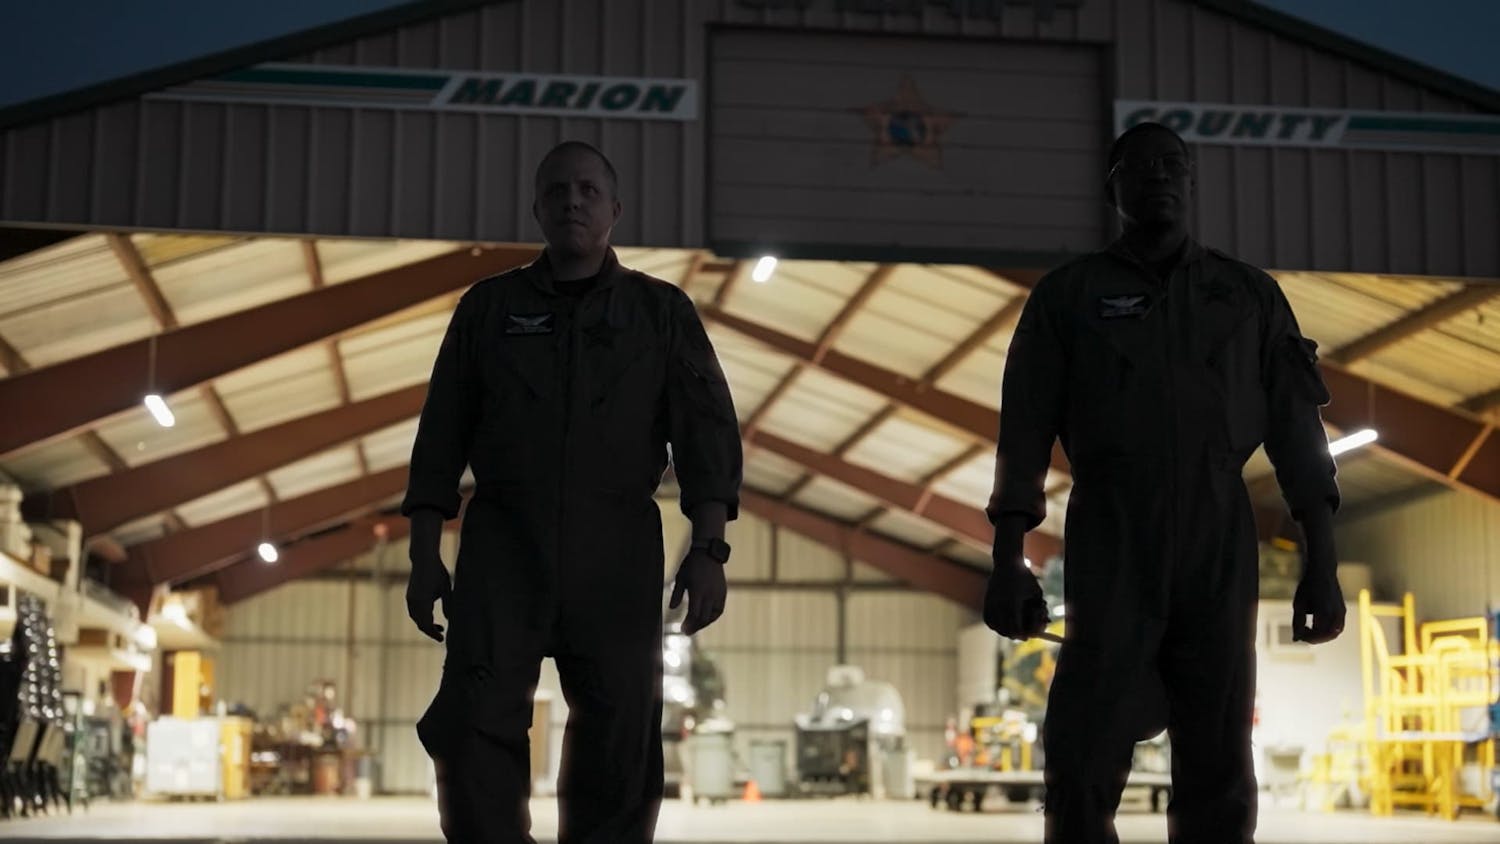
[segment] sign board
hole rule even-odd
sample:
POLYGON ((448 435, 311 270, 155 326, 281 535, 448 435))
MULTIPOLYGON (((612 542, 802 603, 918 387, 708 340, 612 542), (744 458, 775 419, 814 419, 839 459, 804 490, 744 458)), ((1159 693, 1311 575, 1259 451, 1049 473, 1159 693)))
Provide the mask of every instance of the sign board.
POLYGON ((1428 152, 1447 152, 1500 155, 1500 117, 1485 115, 1300 108, 1262 105, 1233 105, 1204 103, 1116 100, 1114 109, 1115 135, 1140 122, 1155 121, 1175 130, 1189 143, 1428 152))
POLYGON ((497 73, 281 64, 265 64, 149 94, 149 99, 419 110, 609 118, 615 119, 692 121, 698 117, 697 80, 523 73, 497 73))

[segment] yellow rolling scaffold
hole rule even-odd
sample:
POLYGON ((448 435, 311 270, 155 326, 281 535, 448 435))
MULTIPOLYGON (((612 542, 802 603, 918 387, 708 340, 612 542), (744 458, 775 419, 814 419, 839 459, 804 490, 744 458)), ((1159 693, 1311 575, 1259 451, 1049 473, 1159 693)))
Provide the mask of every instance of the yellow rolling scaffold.
POLYGON ((1500 696, 1500 643, 1492 634, 1488 617, 1478 617, 1417 623, 1414 597, 1408 592, 1399 607, 1373 605, 1369 590, 1361 590, 1359 604, 1364 710, 1361 786, 1368 792, 1373 815, 1391 815, 1397 807, 1421 810, 1451 820, 1464 808, 1483 809, 1491 798, 1490 772, 1495 764, 1495 747, 1488 721, 1488 709, 1500 696), (1401 632, 1401 651, 1393 654, 1380 619, 1397 618, 1401 632), (1465 789, 1462 774, 1466 766, 1478 767, 1478 784, 1465 789))

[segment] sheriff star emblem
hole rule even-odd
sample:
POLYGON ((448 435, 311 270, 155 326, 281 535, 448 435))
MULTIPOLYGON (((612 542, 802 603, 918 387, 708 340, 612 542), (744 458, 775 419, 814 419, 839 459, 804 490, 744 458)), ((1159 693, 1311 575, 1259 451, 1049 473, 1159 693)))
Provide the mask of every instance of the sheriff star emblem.
POLYGON ((909 155, 935 168, 942 169, 942 150, 940 144, 943 135, 960 114, 935 108, 924 99, 910 76, 903 76, 895 97, 858 109, 874 133, 874 145, 872 151, 872 166, 904 154, 909 155))

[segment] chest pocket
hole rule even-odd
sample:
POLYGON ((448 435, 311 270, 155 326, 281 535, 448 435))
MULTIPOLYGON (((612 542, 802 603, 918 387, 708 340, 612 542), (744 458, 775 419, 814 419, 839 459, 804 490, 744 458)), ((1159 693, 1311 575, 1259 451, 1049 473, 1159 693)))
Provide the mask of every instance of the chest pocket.
POLYGON ((484 383, 483 425, 490 427, 508 427, 515 419, 517 414, 533 414, 537 402, 547 401, 558 388, 556 366, 556 334, 520 335, 491 334, 492 339, 484 345, 481 369, 484 383))
POLYGON ((590 403, 596 410, 605 411, 623 402, 632 403, 637 401, 654 406, 655 399, 661 390, 664 348, 660 342, 620 335, 610 347, 586 350, 590 372, 590 403))
POLYGON ((1142 380, 1159 366, 1164 315, 1162 303, 1156 297, 1139 293, 1121 294, 1104 293, 1094 295, 1075 341, 1073 352, 1073 383, 1082 385, 1087 396, 1095 400, 1106 399, 1117 394, 1130 392, 1143 387, 1142 380), (1118 306, 1119 301, 1143 299, 1126 313, 1118 306))
POLYGON ((1253 450, 1262 436, 1265 419, 1264 392, 1261 385, 1258 311, 1247 293, 1239 286, 1220 279, 1201 280, 1195 288, 1190 353, 1203 412, 1220 416, 1224 421, 1227 444, 1233 452, 1253 450))
POLYGON ((1236 342, 1243 346, 1248 340, 1247 351, 1255 352, 1254 346, 1258 335, 1254 319, 1258 314, 1243 290, 1230 282, 1219 279, 1199 280, 1191 292, 1194 302, 1192 325, 1193 351, 1196 357, 1211 369, 1222 369, 1224 353, 1236 342))

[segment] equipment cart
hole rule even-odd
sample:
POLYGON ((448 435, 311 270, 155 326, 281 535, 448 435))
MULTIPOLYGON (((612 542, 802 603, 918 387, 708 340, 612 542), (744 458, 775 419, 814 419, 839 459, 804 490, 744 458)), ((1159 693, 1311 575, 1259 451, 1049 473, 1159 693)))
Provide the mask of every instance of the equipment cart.
MULTIPOLYGON (((1012 802, 1022 802, 1034 798, 1040 799, 1044 790, 1043 772, 1039 770, 1019 771, 1001 771, 982 769, 938 770, 916 778, 918 794, 926 792, 931 806, 935 809, 945 805, 950 811, 962 811, 966 806, 981 812, 985 798, 995 790, 1012 802)), ((1126 782, 1126 789, 1149 789, 1151 811, 1162 812, 1171 794, 1171 774, 1132 770, 1126 782)))

